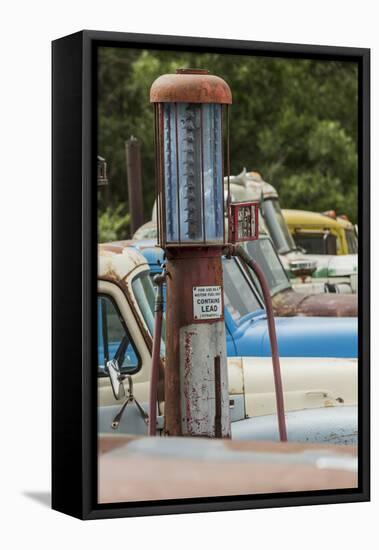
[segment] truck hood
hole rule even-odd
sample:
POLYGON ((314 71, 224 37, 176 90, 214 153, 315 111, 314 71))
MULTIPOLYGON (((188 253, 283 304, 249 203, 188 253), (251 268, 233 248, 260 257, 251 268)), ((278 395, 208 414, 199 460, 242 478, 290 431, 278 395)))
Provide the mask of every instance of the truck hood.
POLYGON ((358 272, 358 261, 357 254, 339 255, 315 255, 307 254, 306 258, 317 261, 317 270, 314 276, 319 277, 334 277, 349 276, 358 272))
POLYGON ((289 271, 289 262, 293 260, 305 259, 309 260, 313 260, 317 262, 317 269, 313 276, 317 278, 336 277, 349 276, 358 273, 358 258, 357 254, 337 255, 322 255, 304 254, 298 251, 292 251, 287 254, 281 254, 280 258, 287 272, 289 271))
POLYGON ((303 294, 292 289, 286 289, 275 294, 272 300, 275 316, 286 317, 298 315, 302 316, 319 317, 356 317, 358 314, 358 302, 356 294, 331 293, 303 294))
MULTIPOLYGON (((358 401, 358 360, 353 358, 326 358, 322 357, 305 359, 300 357, 285 357, 280 360, 286 415, 290 411, 337 407, 356 406, 358 401)), ((259 357, 234 358, 235 363, 239 360, 242 365, 243 389, 245 396, 245 409, 247 416, 254 417, 276 413, 276 398, 272 364, 271 358, 259 357)), ((232 360, 228 358, 228 367, 232 360)), ((234 367, 235 375, 238 367, 234 367)))
MULTIPOLYGON (((341 318, 327 317, 287 317, 275 318, 275 322, 279 352, 282 357, 326 357, 353 358, 357 357, 357 332, 358 326, 356 318, 345 317, 341 318)), ((261 356, 266 357, 271 355, 270 343, 266 315, 251 318, 240 324, 233 335, 236 351, 236 355, 244 357, 253 356, 261 356)))

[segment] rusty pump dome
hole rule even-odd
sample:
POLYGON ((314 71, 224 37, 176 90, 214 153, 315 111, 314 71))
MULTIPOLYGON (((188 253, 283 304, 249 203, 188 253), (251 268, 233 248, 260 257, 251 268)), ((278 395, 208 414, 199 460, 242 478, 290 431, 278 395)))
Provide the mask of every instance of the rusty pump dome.
POLYGON ((150 103, 165 103, 169 102, 176 103, 205 103, 228 104, 232 104, 232 94, 228 84, 221 78, 217 76, 209 74, 209 71, 200 69, 177 69, 176 74, 168 74, 158 77, 153 83, 150 90, 150 103))

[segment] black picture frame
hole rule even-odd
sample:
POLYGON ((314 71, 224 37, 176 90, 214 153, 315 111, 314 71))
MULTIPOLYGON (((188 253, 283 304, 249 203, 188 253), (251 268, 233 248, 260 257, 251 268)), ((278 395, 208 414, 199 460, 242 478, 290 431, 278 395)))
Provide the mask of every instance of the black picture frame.
POLYGON ((52 508, 82 519, 89 519, 290 506, 366 501, 370 499, 370 192, 370 49, 171 36, 149 35, 85 30, 52 42, 52 78, 53 112, 52 135, 53 225, 52 276, 53 280, 52 343, 52 508), (97 249, 96 196, 96 53, 99 46, 209 51, 247 55, 299 58, 352 60, 358 62, 359 86, 359 283, 359 487, 355 489, 216 498, 99 505, 96 498, 97 474, 96 379, 94 340, 96 333, 96 310, 95 306, 97 249))

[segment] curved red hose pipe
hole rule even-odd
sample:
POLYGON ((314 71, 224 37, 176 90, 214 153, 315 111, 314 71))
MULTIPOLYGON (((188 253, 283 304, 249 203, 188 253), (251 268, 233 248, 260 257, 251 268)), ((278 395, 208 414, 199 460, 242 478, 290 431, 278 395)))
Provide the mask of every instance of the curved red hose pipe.
POLYGON ((257 262, 250 257, 242 246, 232 246, 232 254, 241 258, 256 274, 261 286, 266 306, 270 342, 272 355, 273 371, 275 388, 277 412, 280 440, 287 441, 287 435, 285 415, 283 388, 276 333, 275 323, 270 291, 263 271, 257 262))

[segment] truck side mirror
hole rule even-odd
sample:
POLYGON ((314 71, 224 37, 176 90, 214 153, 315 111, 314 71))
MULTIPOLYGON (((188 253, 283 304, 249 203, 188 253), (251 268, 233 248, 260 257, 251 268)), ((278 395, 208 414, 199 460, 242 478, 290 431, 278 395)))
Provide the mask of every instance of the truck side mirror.
POLYGON ((112 389, 114 396, 116 400, 122 400, 125 396, 125 389, 123 383, 124 377, 121 373, 119 368, 118 361, 114 359, 108 361, 106 365, 111 384, 112 389))

